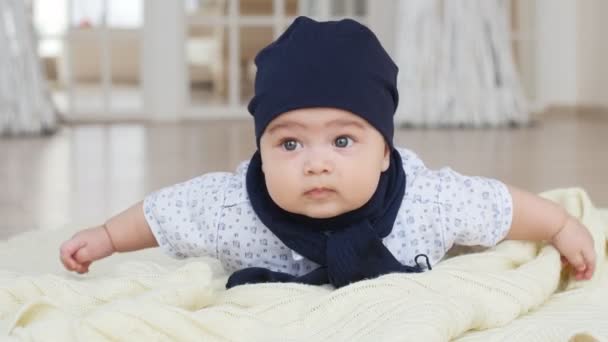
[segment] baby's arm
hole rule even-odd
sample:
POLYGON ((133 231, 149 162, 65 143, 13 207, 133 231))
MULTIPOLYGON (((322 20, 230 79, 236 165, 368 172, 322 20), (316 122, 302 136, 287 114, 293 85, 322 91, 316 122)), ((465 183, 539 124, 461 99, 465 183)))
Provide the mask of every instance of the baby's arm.
POLYGON ((159 246, 145 219, 141 201, 121 213, 109 219, 105 224, 83 230, 77 233, 70 239, 64 242, 60 249, 60 253, 61 261, 68 270, 75 271, 79 273, 87 273, 89 266, 92 262, 108 256, 116 252, 134 251, 150 247, 159 246))
POLYGON ((513 215, 511 227, 507 235, 507 239, 521 240, 550 241, 573 267, 576 273, 576 279, 590 279, 593 274, 595 266, 595 256, 593 240, 589 232, 578 220, 567 213, 565 209, 550 201, 528 192, 509 186, 509 190, 511 194, 513 203, 513 215))

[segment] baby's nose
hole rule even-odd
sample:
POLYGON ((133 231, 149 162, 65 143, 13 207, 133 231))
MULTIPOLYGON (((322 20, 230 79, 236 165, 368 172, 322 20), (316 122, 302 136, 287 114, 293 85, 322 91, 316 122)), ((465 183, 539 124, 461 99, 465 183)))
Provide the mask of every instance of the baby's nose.
POLYGON ((311 155, 305 163, 304 168, 304 173, 307 175, 311 175, 327 173, 331 173, 333 170, 333 164, 327 157, 320 155, 311 155))

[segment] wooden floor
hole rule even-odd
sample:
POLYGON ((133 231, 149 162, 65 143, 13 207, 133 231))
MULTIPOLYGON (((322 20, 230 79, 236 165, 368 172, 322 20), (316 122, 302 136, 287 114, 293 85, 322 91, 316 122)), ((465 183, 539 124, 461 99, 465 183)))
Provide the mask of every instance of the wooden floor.
MULTIPOLYGON (((63 127, 56 135, 45 137, 11 138, 0 139, 0 239, 28 230, 37 229, 53 229, 69 224, 87 226, 99 223, 157 188, 190 178, 205 172, 233 170, 239 161, 250 157, 255 148, 252 124, 249 120, 236 121, 192 122, 169 124, 147 124, 81 125, 63 127)), ((402 129, 396 131, 396 145, 407 147, 415 151, 432 167, 449 166, 463 174, 490 176, 535 192, 561 187, 579 186, 587 190, 597 206, 608 207, 608 112, 588 111, 579 114, 563 111, 550 113, 540 117, 534 125, 525 128, 476 130, 472 129, 402 129)))

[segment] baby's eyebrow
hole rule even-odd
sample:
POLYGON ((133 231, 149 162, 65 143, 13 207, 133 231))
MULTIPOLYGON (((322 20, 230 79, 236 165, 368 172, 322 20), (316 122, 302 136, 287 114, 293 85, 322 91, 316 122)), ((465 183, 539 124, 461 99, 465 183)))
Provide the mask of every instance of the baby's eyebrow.
MULTIPOLYGON (((340 126, 342 127, 347 126, 351 126, 365 131, 365 125, 358 121, 346 119, 337 119, 328 122, 324 125, 327 127, 340 126)), ((277 130, 282 129, 289 128, 294 126, 302 129, 306 129, 309 127, 301 122, 293 121, 283 121, 285 122, 276 123, 269 126, 268 131, 267 129, 268 134, 271 134, 277 130)))
POLYGON ((301 123, 292 121, 285 121, 287 122, 283 122, 272 125, 268 128, 268 133, 271 134, 275 131, 281 129, 288 128, 291 126, 296 126, 300 128, 307 128, 307 126, 301 123))
POLYGON ((365 128, 365 125, 358 121, 351 120, 345 119, 337 119, 329 122, 328 122, 326 126, 353 126, 362 130, 366 129, 365 128))

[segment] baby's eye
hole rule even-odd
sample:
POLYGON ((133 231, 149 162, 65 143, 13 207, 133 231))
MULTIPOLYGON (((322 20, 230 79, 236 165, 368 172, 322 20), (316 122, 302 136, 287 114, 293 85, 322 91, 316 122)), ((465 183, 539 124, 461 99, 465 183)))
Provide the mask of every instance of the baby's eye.
POLYGON ((300 144, 297 140, 293 139, 287 139, 282 142, 282 147, 287 151, 294 151, 300 144))
POLYGON ((343 148, 351 146, 353 142, 352 138, 351 138, 347 136, 339 136, 341 137, 337 137, 334 142, 335 146, 338 147, 343 148))

